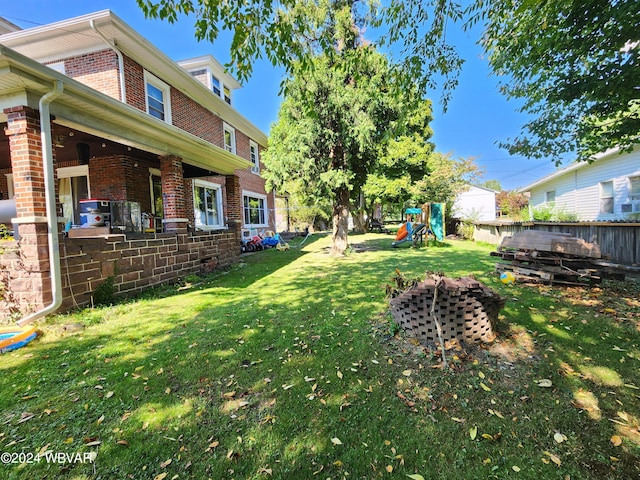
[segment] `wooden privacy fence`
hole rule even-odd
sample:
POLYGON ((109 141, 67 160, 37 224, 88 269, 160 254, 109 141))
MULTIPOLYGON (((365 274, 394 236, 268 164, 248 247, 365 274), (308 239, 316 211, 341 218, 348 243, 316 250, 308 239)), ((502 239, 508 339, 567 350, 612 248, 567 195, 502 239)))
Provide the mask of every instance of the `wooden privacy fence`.
POLYGON ((602 222, 519 222, 495 221, 475 222, 474 240, 499 245, 503 238, 525 230, 540 230, 559 233, 567 233, 591 243, 598 244, 603 256, 613 262, 622 264, 635 266, 640 265, 640 223, 602 222))

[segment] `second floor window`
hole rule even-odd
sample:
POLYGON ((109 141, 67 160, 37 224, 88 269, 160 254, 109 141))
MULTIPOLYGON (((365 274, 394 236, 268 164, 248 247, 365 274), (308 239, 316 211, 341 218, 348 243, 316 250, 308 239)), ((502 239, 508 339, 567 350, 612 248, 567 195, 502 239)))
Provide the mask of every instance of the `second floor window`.
POLYGON ((253 165, 252 165, 251 169, 252 173, 259 174, 260 170, 259 159, 258 146, 255 142, 251 141, 250 144, 250 159, 253 165))
POLYGON ((224 148, 228 151, 235 154, 236 150, 235 129, 227 124, 225 123, 223 126, 224 144, 224 148))
POLYGON ((170 87, 166 84, 151 74, 145 71, 145 88, 147 113, 159 119, 168 123, 171 123, 170 103, 170 87))
POLYGON ((228 87, 224 86, 223 91, 224 89, 224 98, 225 102, 231 105, 231 91, 228 87))

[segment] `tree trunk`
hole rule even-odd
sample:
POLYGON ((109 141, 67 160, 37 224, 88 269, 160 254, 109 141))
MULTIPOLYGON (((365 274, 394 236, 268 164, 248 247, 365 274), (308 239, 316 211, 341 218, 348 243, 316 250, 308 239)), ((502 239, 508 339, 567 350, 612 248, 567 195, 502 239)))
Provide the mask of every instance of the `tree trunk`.
POLYGON ((337 191, 336 200, 333 206, 333 225, 332 248, 331 253, 335 256, 343 256, 348 246, 348 221, 350 202, 350 198, 349 189, 342 187, 337 191))
POLYGON ((368 223, 365 217, 366 212, 364 195, 363 192, 360 192, 359 197, 359 202, 357 210, 353 213, 354 231, 357 233, 366 233, 368 230, 368 223))

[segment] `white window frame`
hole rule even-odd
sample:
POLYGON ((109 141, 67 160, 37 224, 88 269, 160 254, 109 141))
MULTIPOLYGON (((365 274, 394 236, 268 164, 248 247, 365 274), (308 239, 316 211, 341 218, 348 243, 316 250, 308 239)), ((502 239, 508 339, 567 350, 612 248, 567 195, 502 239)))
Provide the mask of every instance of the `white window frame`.
POLYGON ((221 97, 222 97, 222 82, 220 78, 209 70, 210 69, 207 69, 209 73, 209 79, 211 83, 211 90, 216 96, 221 97), (217 86, 213 81, 218 81, 217 86))
POLYGON ((550 204, 555 203, 556 197, 556 192, 555 190, 545 191, 545 203, 550 204))
POLYGON ((199 179, 195 179, 193 182, 193 199, 194 223, 196 227, 205 230, 216 230, 224 228, 224 214, 222 200, 222 186, 219 184, 199 179), (197 211, 196 207, 197 203, 197 188, 208 188, 216 191, 216 206, 218 213, 218 223, 213 225, 203 225, 198 223, 197 211))
POLYGON ((5 174, 7 183, 8 191, 8 199, 10 199, 14 198, 15 192, 14 194, 14 189, 13 174, 5 174))
MULTIPOLYGON (((87 187, 87 198, 92 198, 91 191, 91 187, 89 175, 89 165, 77 165, 79 166, 63 167, 57 168, 56 172, 58 180, 65 178, 86 177, 87 187)), ((73 205, 72 217, 75 217, 76 211, 76 205, 73 205)))
POLYGON ((235 128, 226 123, 223 123, 223 137, 224 149, 231 153, 236 154, 236 133, 235 128), (230 133, 231 145, 228 145, 226 141, 226 133, 228 132, 230 133))
POLYGON ((232 90, 228 86, 222 85, 222 92, 221 97, 227 104, 231 105, 232 103, 232 90))
POLYGON ((144 69, 145 98, 145 107, 148 114, 153 116, 150 112, 148 85, 150 84, 162 92, 163 96, 164 120, 154 116, 153 117, 170 124, 172 123, 171 108, 170 86, 149 72, 144 69))
POLYGON ((613 179, 608 181, 600 182, 599 187, 600 197, 599 214, 613 214, 615 211, 615 185, 613 179), (610 195, 604 196, 605 184, 611 184, 611 191, 610 195), (604 200, 610 200, 611 202, 610 211, 604 208, 604 200))
POLYGON ((265 195, 249 191, 242 190, 242 207, 244 228, 248 229, 257 228, 265 228, 269 226, 267 196, 265 195), (260 223, 256 224, 252 223, 245 223, 247 220, 245 202, 245 198, 254 199, 263 201, 264 223, 260 223))
POLYGON ((629 194, 628 196, 630 201, 640 201, 640 175, 631 175, 627 177, 628 181, 628 188, 629 194), (632 190, 632 188, 635 181, 638 185, 639 189, 638 190, 635 194, 632 190))
POLYGON ((250 149, 249 147, 250 155, 250 160, 252 163, 251 172, 255 174, 260 174, 260 161, 258 144, 252 140, 250 140, 250 149))
POLYGON ((149 167, 149 186, 150 190, 151 208, 151 212, 154 216, 158 216, 157 215, 155 204, 155 198, 153 180, 153 176, 162 178, 161 171, 160 169, 149 167))

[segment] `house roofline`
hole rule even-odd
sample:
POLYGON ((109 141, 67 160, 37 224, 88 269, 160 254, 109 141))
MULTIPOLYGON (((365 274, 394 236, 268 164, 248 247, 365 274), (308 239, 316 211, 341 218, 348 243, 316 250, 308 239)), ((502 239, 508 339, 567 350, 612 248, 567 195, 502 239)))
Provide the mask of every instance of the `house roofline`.
POLYGON ((29 106, 37 109, 37 100, 48 91, 56 80, 64 84, 63 94, 51 105, 51 114, 58 116, 56 123, 85 127, 89 131, 113 140, 160 155, 174 155, 182 158, 185 163, 222 174, 233 174, 235 169, 243 169, 252 166, 250 162, 221 148, 120 101, 95 90, 0 44, 0 83, 8 93, 14 96, 24 94, 24 98, 29 106))
MULTIPOLYGON (((57 32, 61 31, 70 35, 79 34, 86 38, 86 43, 102 49, 106 48, 104 42, 92 28, 89 21, 93 21, 97 29, 111 38, 118 49, 155 75, 159 77, 176 89, 238 129, 265 148, 267 144, 267 135, 230 105, 189 74, 186 70, 146 39, 110 10, 107 9, 49 24, 0 35, 0 43, 14 50, 34 41, 39 38, 45 41, 57 32), (112 31, 104 32, 110 26, 112 31)), ((60 54, 65 53, 61 47, 60 54)))
POLYGON ((582 168, 586 166, 613 156, 620 153, 620 148, 616 147, 597 154, 592 157, 590 161, 575 161, 569 165, 547 175, 535 181, 528 185, 517 190, 520 193, 524 193, 530 191, 530 190, 550 181, 563 175, 582 168))

